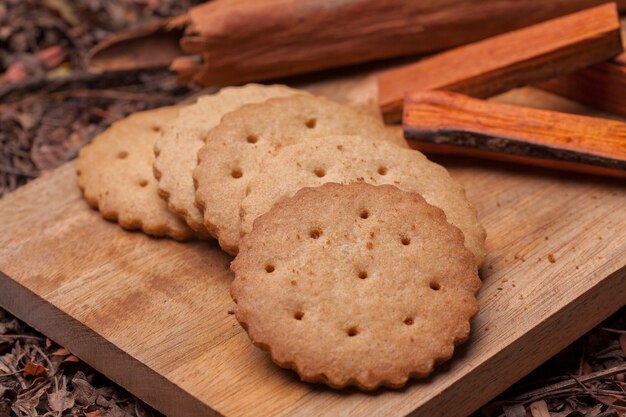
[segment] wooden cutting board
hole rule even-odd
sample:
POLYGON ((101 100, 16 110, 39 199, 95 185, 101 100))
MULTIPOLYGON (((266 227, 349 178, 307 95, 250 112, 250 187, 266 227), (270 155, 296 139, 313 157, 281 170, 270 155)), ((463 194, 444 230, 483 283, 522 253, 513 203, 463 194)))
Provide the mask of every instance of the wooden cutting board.
MULTIPOLYGON (((168 416, 241 415, 261 416, 288 415, 466 416, 622 306, 626 300, 626 190, 624 182, 471 160, 441 159, 443 163, 465 187, 488 233, 488 255, 481 273, 484 283, 479 298, 482 310, 473 322, 473 338, 456 352, 454 358, 425 381, 414 382, 402 391, 383 390, 368 394, 350 390, 340 392, 300 382, 293 373, 274 366, 265 353, 253 347, 229 310, 234 307, 228 292, 232 277, 228 269, 230 259, 211 241, 184 244, 123 231, 115 224, 105 221, 82 200, 78 190, 72 164, 65 165, 0 200, 0 305, 64 346, 98 370, 168 416)), ((370 104, 373 92, 371 78, 320 83, 312 89, 355 103, 370 104)), ((509 95, 504 100, 553 106, 561 102, 530 91, 509 95)))

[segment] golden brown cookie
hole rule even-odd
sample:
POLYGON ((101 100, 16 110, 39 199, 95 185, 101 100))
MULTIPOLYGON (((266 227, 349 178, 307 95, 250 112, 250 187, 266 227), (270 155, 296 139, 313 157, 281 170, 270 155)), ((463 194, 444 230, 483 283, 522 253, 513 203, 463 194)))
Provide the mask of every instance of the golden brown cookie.
POLYGON ((115 123, 81 150, 76 165, 79 185, 88 203, 93 207, 98 209, 105 218, 116 221, 123 227, 129 229, 140 229, 147 234, 155 236, 167 236, 179 240, 183 240, 195 237, 195 233, 180 218, 169 211, 165 201, 158 196, 157 183, 152 174, 153 152, 154 142, 161 133, 163 126, 175 118, 178 112, 177 107, 165 107, 137 113, 115 123))
POLYGON ((390 141, 397 145, 407 146, 403 139, 385 128, 381 121, 372 116, 358 112, 352 108, 321 97, 306 94, 268 100, 263 103, 246 105, 224 116, 219 125, 210 131, 203 146, 198 153, 198 165, 193 174, 196 185, 196 202, 204 214, 204 224, 211 233, 218 238, 222 248, 232 254, 236 253, 239 239, 239 208, 249 182, 254 176, 264 160, 276 154, 280 148, 297 142, 305 138, 322 138, 327 135, 342 134, 361 134, 367 137, 390 141))
POLYGON ((238 108, 244 104, 262 102, 273 97, 287 96, 304 92, 280 85, 269 85, 249 84, 242 87, 230 87, 222 89, 218 93, 199 97, 194 104, 181 108, 177 117, 164 128, 163 134, 155 143, 154 151, 156 156, 154 164, 154 175, 158 182, 160 195, 167 200, 169 209, 183 218, 189 226, 204 236, 209 236, 202 220, 202 214, 195 204, 195 189, 193 184, 192 173, 197 164, 197 153, 204 143, 204 139, 208 131, 218 124, 223 115, 238 108))
POLYGON ((237 304, 235 314, 255 345, 270 352, 273 360, 280 366, 294 369, 304 381, 324 383, 338 389, 352 384, 363 390, 372 390, 382 385, 395 388, 402 387, 408 379, 424 377, 432 372, 433 366, 450 358, 456 345, 466 340, 470 332, 470 320, 479 310, 475 295, 480 287, 473 256, 464 246, 461 231, 447 222, 444 213, 417 194, 403 191, 391 185, 377 186, 362 184, 343 185, 328 183, 320 187, 300 190, 294 197, 281 202, 256 220, 253 230, 241 240, 240 250, 231 267, 235 274, 230 293, 237 304))
POLYGON ((299 188, 317 186, 327 182, 348 183, 362 181, 373 184, 392 184, 403 190, 416 192, 423 196, 427 202, 442 209, 445 213, 449 222, 463 231, 465 238, 465 245, 476 257, 478 265, 483 262, 485 255, 485 231, 478 221, 476 211, 467 200, 464 189, 450 177, 445 168, 430 161, 418 151, 397 147, 384 142, 378 142, 355 136, 332 136, 320 140, 304 139, 299 143, 282 149, 276 157, 266 159, 265 164, 255 177, 249 181, 247 195, 241 203, 241 236, 251 231, 254 219, 268 211, 275 202, 294 195, 299 188))

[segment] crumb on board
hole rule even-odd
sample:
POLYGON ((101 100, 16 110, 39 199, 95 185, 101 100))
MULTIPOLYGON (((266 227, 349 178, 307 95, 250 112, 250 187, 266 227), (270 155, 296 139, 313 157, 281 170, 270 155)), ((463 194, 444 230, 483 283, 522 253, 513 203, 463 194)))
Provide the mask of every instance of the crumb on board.
POLYGON ((547 258, 550 263, 554 263, 556 262, 556 258, 555 258, 554 254, 550 253, 547 258))

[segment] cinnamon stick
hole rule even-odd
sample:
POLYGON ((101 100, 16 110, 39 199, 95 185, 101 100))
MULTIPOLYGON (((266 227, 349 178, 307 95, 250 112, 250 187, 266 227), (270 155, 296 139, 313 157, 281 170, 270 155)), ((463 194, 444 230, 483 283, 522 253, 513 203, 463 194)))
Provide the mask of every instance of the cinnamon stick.
POLYGON ((379 77, 379 104, 387 122, 396 122, 400 120, 405 91, 444 89, 484 98, 521 86, 552 78, 558 75, 569 73, 615 56, 622 51, 619 20, 615 4, 611 3, 589 9, 451 50, 406 66, 384 72, 379 77))
POLYGON ((431 152, 479 157, 596 174, 626 177, 626 123, 618 121, 502 104, 473 98, 457 93, 438 91, 424 91, 407 95, 404 108, 403 129, 406 138, 419 141, 418 148, 431 152))
POLYGON ((597 64, 570 74, 549 80, 538 85, 542 89, 571 99, 601 110, 626 117, 626 54, 622 54, 615 59, 597 64))
POLYGON ((89 68, 98 71, 126 69, 140 69, 157 65, 170 65, 174 71, 180 71, 182 81, 188 80, 211 86, 282 77, 388 58, 435 52, 465 44, 604 3, 608 0, 550 0, 548 7, 545 0, 327 0, 213 0, 192 8, 184 16, 115 35, 95 48, 90 55, 89 68), (186 60, 188 55, 202 57, 199 66, 186 60))

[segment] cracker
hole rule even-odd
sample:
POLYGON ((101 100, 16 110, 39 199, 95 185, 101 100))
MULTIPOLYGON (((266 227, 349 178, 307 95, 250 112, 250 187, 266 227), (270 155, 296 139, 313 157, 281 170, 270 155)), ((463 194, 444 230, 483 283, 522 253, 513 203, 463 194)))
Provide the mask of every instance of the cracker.
POLYGON ((88 203, 93 207, 98 209, 105 218, 116 221, 125 229, 140 229, 147 234, 155 236, 167 236, 179 240, 184 240, 195 237, 195 233, 179 218, 168 210, 165 201, 158 196, 157 183, 152 174, 152 166, 154 158, 153 149, 154 143, 164 125, 177 117, 178 107, 164 107, 158 109, 136 113, 115 123, 81 150, 76 165, 79 185, 88 203))
POLYGON ((444 210, 449 222, 459 228, 464 233, 466 246, 476 257, 478 265, 483 262, 485 255, 485 231, 478 221, 476 211, 467 200, 463 187, 452 179, 445 168, 430 161, 418 151, 400 148, 384 142, 378 142, 354 136, 335 136, 316 140, 306 139, 297 144, 283 148, 275 158, 267 159, 264 166, 248 185, 248 192, 241 205, 241 235, 251 232, 253 222, 256 218, 270 209, 273 204, 282 199, 294 195, 299 188, 317 186, 327 182, 347 183, 361 181, 373 184, 392 184, 404 190, 419 193, 431 204, 444 210))
POLYGON ((410 377, 424 377, 431 373, 433 366, 451 358, 455 345, 469 338, 470 320, 479 310, 475 295, 481 284, 476 271, 473 255, 464 247, 462 232, 449 224, 441 210, 429 204, 418 194, 402 191, 391 185, 377 186, 362 183, 347 185, 328 183, 320 187, 303 189, 292 198, 280 202, 255 222, 253 230, 242 239, 239 253, 231 266, 235 274, 230 293, 237 304, 235 314, 255 345, 269 352, 278 365, 296 370, 304 381, 325 383, 338 389, 352 384, 363 390, 372 390, 382 385, 397 388, 403 386, 410 377))
POLYGON ((220 124, 209 132, 205 144, 198 153, 198 166, 194 172, 194 179, 197 185, 196 201, 204 214, 204 224, 213 235, 217 237, 222 248, 232 254, 236 253, 239 239, 239 210, 248 182, 255 174, 264 160, 274 155, 281 147, 295 143, 304 138, 319 138, 332 134, 360 134, 406 146, 405 141, 385 128, 380 120, 324 98, 307 95, 296 95, 291 97, 270 99, 263 103, 246 105, 224 116, 220 124))
POLYGON ((204 143, 204 138, 209 130, 218 124, 223 115, 245 104, 261 102, 273 97, 286 96, 303 92, 280 85, 265 86, 257 84, 249 84, 242 87, 230 87, 222 89, 216 94, 199 97, 194 104, 181 108, 177 118, 163 129, 163 134, 155 143, 154 151, 156 156, 154 164, 154 176, 158 179, 159 194, 167 200, 169 209, 183 218, 189 226, 204 236, 210 236, 203 224, 201 211, 195 206, 195 189, 193 185, 192 173, 197 164, 197 153, 204 143))

